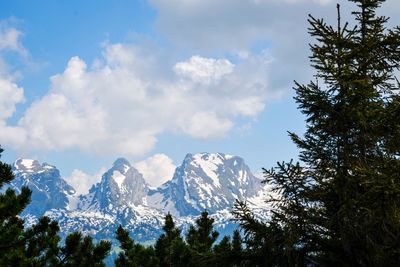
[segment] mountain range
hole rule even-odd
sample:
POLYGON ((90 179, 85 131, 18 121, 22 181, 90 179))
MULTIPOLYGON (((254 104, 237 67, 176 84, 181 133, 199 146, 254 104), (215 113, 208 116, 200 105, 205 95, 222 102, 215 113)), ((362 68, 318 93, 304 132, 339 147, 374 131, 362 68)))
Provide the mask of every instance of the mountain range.
POLYGON ((169 181, 157 188, 150 187, 141 173, 136 169, 124 158, 119 158, 112 164, 111 168, 102 175, 101 181, 93 185, 87 194, 78 195, 73 187, 62 178, 59 171, 56 167, 46 163, 40 164, 37 160, 25 159, 19 159, 14 162, 13 169, 16 177, 9 186, 19 191, 22 186, 28 186, 32 191, 32 202, 24 211, 22 215, 28 225, 34 222, 40 217, 44 215, 58 221, 63 234, 78 230, 91 235, 96 239, 108 239, 113 240, 115 232, 119 224, 130 231, 135 240, 142 242, 155 240, 161 233, 165 215, 169 213, 174 216, 177 225, 185 229, 194 222, 197 216, 205 210, 215 219, 215 227, 223 234, 228 234, 237 227, 232 220, 231 210, 236 200, 246 200, 253 209, 259 210, 258 216, 267 216, 268 207, 264 200, 269 192, 267 186, 263 185, 260 179, 253 175, 242 158, 221 153, 200 153, 198 154, 187 154, 181 165, 177 167, 173 176, 169 181))

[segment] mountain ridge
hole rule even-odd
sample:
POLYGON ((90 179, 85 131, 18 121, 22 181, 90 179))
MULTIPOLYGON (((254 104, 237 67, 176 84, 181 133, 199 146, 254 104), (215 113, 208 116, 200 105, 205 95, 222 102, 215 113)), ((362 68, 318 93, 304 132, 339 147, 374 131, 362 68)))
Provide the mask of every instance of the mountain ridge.
MULTIPOLYGON (((77 195, 75 189, 62 178, 58 169, 54 166, 48 164, 26 159, 18 159, 14 164, 14 170, 16 177, 11 187, 17 188, 27 184, 33 191, 35 196, 47 196, 48 201, 60 200, 57 205, 49 206, 40 210, 32 208, 23 214, 31 223, 35 217, 46 215, 59 222, 62 231, 66 233, 78 230, 92 234, 98 239, 104 238, 112 239, 116 229, 120 223, 139 241, 155 240, 161 232, 165 214, 171 213, 182 228, 193 222, 195 217, 205 210, 215 217, 217 226, 225 229, 232 228, 234 224, 231 220, 230 210, 236 199, 245 200, 257 199, 263 190, 260 179, 254 176, 242 158, 222 153, 205 153, 187 154, 181 165, 177 167, 172 179, 157 188, 151 188, 141 173, 136 169, 125 158, 118 158, 102 176, 101 181, 93 185, 87 194, 77 195)), ((265 210, 260 205, 261 201, 257 200, 253 206, 265 210)), ((34 207, 38 206, 39 202, 32 202, 34 207)))

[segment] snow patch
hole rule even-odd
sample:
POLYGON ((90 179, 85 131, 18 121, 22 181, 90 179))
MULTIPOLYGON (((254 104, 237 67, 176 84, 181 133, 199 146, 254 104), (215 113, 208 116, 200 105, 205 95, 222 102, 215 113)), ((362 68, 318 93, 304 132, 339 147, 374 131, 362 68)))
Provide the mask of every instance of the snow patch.
POLYGON ((194 160, 194 163, 202 169, 206 175, 212 179, 213 183, 216 187, 221 187, 217 173, 219 164, 220 165, 224 163, 223 162, 218 154, 197 154, 193 156, 194 160))
POLYGON ((111 177, 117 184, 120 189, 121 189, 123 183, 126 177, 118 171, 114 171, 111 177))
POLYGON ((34 160, 28 159, 23 159, 22 158, 21 163, 26 169, 32 169, 34 164, 34 160))

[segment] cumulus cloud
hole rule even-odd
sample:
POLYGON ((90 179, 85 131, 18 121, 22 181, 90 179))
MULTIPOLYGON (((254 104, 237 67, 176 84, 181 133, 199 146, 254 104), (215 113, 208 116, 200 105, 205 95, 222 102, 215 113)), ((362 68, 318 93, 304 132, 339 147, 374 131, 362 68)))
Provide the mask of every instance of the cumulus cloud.
POLYGON ((0 79, 0 89, 1 87, 0 94, 0 120, 3 120, 8 118, 15 112, 16 108, 15 105, 24 101, 24 98, 23 89, 11 81, 4 79, 0 79))
POLYGON ((28 57, 28 53, 24 46, 22 45, 21 40, 22 33, 15 28, 11 27, 7 27, 5 22, 0 22, 0 51, 5 51, 3 50, 16 52, 18 53, 24 57, 28 57))
POLYGON ((167 155, 163 154, 156 154, 142 161, 135 163, 134 166, 141 173, 142 173, 145 179, 151 186, 158 187, 172 178, 176 167, 171 159, 167 155))
POLYGON ((16 77, 15 73, 10 72, 8 66, 3 58, 4 54, 10 52, 15 52, 21 56, 27 56, 28 54, 26 50, 22 45, 20 41, 21 33, 13 27, 6 27, 4 22, 0 20, 0 141, 17 147, 26 140, 25 132, 22 128, 7 125, 7 120, 12 117, 16 110, 17 105, 25 101, 24 93, 24 89, 16 84, 15 77, 16 77))
POLYGON ((77 195, 83 194, 87 194, 92 185, 96 184, 96 183, 100 182, 102 175, 106 172, 106 168, 102 167, 99 172, 93 175, 88 174, 80 170, 76 169, 71 173, 70 177, 66 178, 66 180, 76 191, 77 195))
MULTIPOLYGON (((198 54, 209 53, 237 53, 245 58, 248 51, 256 52, 267 47, 273 59, 269 74, 269 82, 270 88, 285 90, 289 92, 293 85, 293 80, 308 82, 313 76, 313 71, 309 66, 308 57, 310 53, 308 44, 316 41, 307 34, 308 23, 307 19, 309 13, 318 18, 325 18, 328 23, 336 26, 336 2, 341 3, 342 20, 354 20, 351 11, 355 8, 353 3, 343 0, 336 1, 330 0, 243 0, 239 1, 225 0, 148 0, 157 11, 155 29, 170 42, 183 50, 194 51, 198 54)), ((400 0, 387 0, 378 12, 392 17, 391 25, 399 25, 400 21, 397 13, 400 7, 400 0)))
POLYGON ((252 119, 263 110, 266 101, 278 96, 280 92, 269 89, 267 72, 271 61, 268 53, 255 54, 247 53, 245 58, 238 56, 235 64, 225 58, 212 58, 193 56, 183 61, 165 63, 164 68, 171 68, 168 75, 159 70, 160 56, 139 46, 124 44, 109 44, 104 47, 104 55, 91 66, 77 56, 70 59, 63 73, 51 77, 51 87, 46 95, 31 104, 15 128, 24 135, 20 142, 31 149, 54 150, 77 148, 92 153, 111 153, 115 155, 144 155, 156 145, 158 135, 168 131, 203 139, 224 137, 233 128, 237 117, 252 119))
POLYGON ((184 62, 180 62, 176 64, 174 69, 177 74, 190 79, 196 82, 208 84, 215 81, 215 82, 219 80, 224 76, 233 72, 234 65, 226 59, 218 59, 206 58, 199 56, 192 56, 188 61, 184 62))
POLYGON ((25 140, 25 132, 18 127, 9 126, 6 124, 6 120, 11 117, 16 110, 16 105, 23 102, 24 100, 23 88, 17 86, 14 82, 4 78, 0 77, 0 139, 6 143, 11 145, 18 146, 25 140))

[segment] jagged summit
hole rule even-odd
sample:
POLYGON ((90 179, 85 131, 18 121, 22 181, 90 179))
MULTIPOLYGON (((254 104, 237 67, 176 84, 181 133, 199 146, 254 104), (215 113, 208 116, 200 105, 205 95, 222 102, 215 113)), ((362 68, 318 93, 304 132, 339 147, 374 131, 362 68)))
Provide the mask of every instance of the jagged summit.
POLYGON ((221 153, 200 153, 198 154, 187 154, 181 165, 176 170, 172 180, 166 183, 158 189, 149 192, 148 202, 155 207, 179 216, 193 215, 197 215, 206 209, 212 213, 225 208, 231 207, 236 199, 244 199, 255 196, 261 187, 260 180, 252 174, 242 158, 221 153))
POLYGON ((131 165, 129 161, 124 158, 118 158, 118 159, 114 161, 113 166, 112 168, 120 170, 124 172, 126 172, 130 167, 131 169, 131 165))
POLYGON ((37 172, 45 168, 46 167, 50 168, 50 167, 54 168, 55 167, 47 164, 45 164, 41 165, 37 160, 22 158, 20 158, 15 161, 13 166, 16 171, 30 173, 37 172))
POLYGON ((119 223, 134 234, 136 240, 154 240, 161 232, 165 214, 169 212, 174 216, 177 223, 181 225, 186 225, 193 222, 193 218, 206 209, 215 218, 217 223, 225 229, 227 224, 232 224, 229 220, 230 211, 236 199, 247 200, 251 203, 261 203, 260 193, 264 192, 259 179, 252 174, 242 158, 222 153, 203 153, 186 154, 181 165, 177 167, 171 180, 165 183, 159 188, 151 189, 140 172, 136 169, 125 158, 118 158, 104 174, 99 182, 92 186, 88 194, 79 196, 74 195, 75 190, 62 179, 59 171, 55 166, 28 159, 17 159, 14 164, 14 171, 17 178, 12 182, 11 186, 18 190, 23 186, 28 186, 32 191, 32 202, 25 211, 23 215, 38 218, 44 214, 58 221, 63 232, 81 231, 92 234, 99 238, 112 238, 119 223))
POLYGON ((39 161, 30 159, 24 159, 20 158, 15 161, 13 167, 16 177, 11 183, 11 186, 18 190, 23 186, 28 186, 32 191, 31 204, 24 210, 23 214, 33 214, 38 216, 42 216, 47 211, 51 209, 61 209, 65 210, 69 208, 69 198, 76 193, 75 192, 74 188, 67 183, 64 179, 62 179, 59 171, 56 167, 46 163, 40 164, 39 161))
POLYGON ((98 210, 104 212, 108 212, 117 213, 119 208, 120 207, 135 206, 145 204, 145 198, 149 189, 148 185, 141 174, 125 159, 119 158, 114 163, 112 167, 108 171, 104 173, 100 182, 90 189, 90 194, 81 198, 81 202, 78 207, 81 209, 85 209, 98 210))

